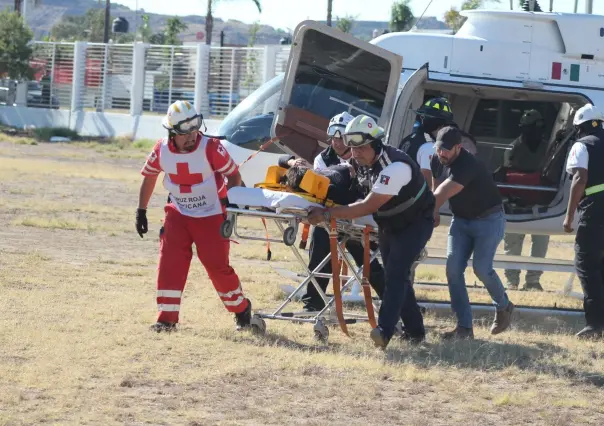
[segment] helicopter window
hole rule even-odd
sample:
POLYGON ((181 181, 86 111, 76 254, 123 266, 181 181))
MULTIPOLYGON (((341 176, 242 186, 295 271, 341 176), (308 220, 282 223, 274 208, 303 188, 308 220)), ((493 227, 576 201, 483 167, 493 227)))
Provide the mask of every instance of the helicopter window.
MULTIPOLYGON (((218 130, 218 135, 226 137, 229 142, 247 149, 254 150, 258 150, 265 143, 271 139, 271 129, 279 97, 283 79, 283 75, 279 75, 266 83, 249 96, 234 109, 223 121, 218 130)), ((271 144, 264 148, 265 152, 280 154, 285 152, 276 144, 271 144)))
POLYGON ((544 139, 549 139, 554 124, 560 107, 559 103, 550 102, 528 101, 517 101, 486 99, 479 100, 479 102, 473 117, 470 132, 475 138, 495 138, 501 143, 510 143, 520 135, 519 123, 522 116, 528 110, 535 109, 540 112, 544 119, 545 123, 545 131, 543 135, 544 139))
POLYGON ((372 116, 377 120, 381 114, 390 76, 391 65, 388 61, 378 56, 313 30, 309 30, 305 35, 300 59, 295 78, 295 82, 290 101, 291 105, 310 111, 327 119, 343 111, 348 111, 355 116, 362 113, 372 116))

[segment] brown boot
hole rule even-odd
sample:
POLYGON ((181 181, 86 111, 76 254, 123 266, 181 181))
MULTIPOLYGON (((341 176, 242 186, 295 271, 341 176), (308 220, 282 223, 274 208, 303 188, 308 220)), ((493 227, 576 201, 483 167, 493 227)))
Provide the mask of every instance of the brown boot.
POLYGON ((458 339, 474 339, 473 329, 460 326, 458 326, 454 329, 446 332, 442 334, 441 338, 445 340, 458 339))
POLYGON ((502 310, 497 310, 491 329, 491 334, 495 335, 500 333, 506 330, 510 326, 512 319, 512 315, 514 308, 514 304, 510 301, 506 307, 502 310))

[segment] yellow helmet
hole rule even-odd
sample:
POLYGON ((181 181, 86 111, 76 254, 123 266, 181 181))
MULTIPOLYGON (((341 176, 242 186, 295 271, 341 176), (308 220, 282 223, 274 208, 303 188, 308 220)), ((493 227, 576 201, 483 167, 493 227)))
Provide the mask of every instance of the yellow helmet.
POLYGON ((343 137, 344 144, 347 146, 358 147, 363 146, 382 139, 384 136, 384 129, 377 125, 376 121, 373 118, 366 115, 359 115, 349 122, 346 127, 343 137))

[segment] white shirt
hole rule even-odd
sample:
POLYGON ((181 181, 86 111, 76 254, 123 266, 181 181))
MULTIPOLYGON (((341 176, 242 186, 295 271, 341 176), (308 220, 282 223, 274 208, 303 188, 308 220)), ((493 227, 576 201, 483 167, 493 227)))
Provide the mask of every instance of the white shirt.
POLYGON ((434 145, 433 142, 426 142, 420 146, 417 153, 416 160, 419 165, 421 169, 428 170, 432 170, 430 165, 432 157, 435 153, 434 145))
POLYGON ((583 143, 576 142, 572 147, 567 160, 566 169, 567 173, 572 174, 572 169, 577 168, 581 168, 588 169, 589 155, 587 148, 583 143))
POLYGON ((394 162, 383 169, 372 188, 372 192, 380 194, 397 196, 403 186, 407 185, 411 180, 412 174, 412 170, 409 165, 401 162, 394 162))
MULTIPOLYGON (((324 169, 328 167, 325 163, 321 155, 320 154, 315 157, 313 165, 313 169, 317 170, 324 169)), ((344 163, 348 163, 347 161, 343 159, 338 156, 338 158, 340 162, 340 164, 344 163)))

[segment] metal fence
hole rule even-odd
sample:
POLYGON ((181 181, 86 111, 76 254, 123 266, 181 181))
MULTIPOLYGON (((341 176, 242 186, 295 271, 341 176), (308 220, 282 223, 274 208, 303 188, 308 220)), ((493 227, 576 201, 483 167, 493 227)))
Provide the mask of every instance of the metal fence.
POLYGON ((175 99, 185 99, 192 102, 202 97, 206 115, 223 117, 266 81, 285 71, 290 50, 289 46, 272 46, 245 48, 209 47, 205 45, 193 45, 175 46, 132 44, 72 43, 34 42, 31 64, 35 71, 34 79, 27 83, 27 106, 33 107, 96 111, 107 111, 139 113, 164 113, 175 99), (138 49, 141 59, 136 61, 138 49))
POLYGON ((33 107, 52 108, 71 108, 73 85, 74 55, 74 43, 54 43, 36 42, 33 48, 33 57, 31 61, 31 65, 34 70, 34 80, 27 83, 27 106, 33 107))

